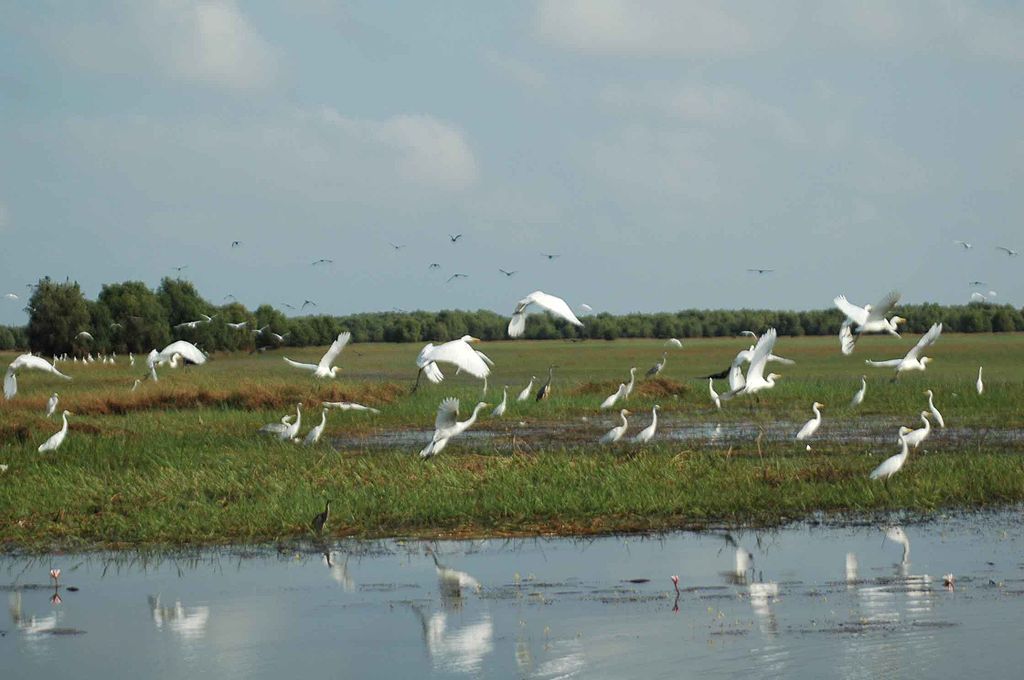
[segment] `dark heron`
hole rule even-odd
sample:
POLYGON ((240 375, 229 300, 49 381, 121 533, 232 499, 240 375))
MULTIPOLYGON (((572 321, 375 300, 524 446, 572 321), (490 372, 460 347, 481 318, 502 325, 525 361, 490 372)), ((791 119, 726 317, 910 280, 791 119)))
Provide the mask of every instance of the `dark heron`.
POLYGON ((546 399, 550 396, 551 390, 551 384, 554 366, 549 367, 549 372, 547 380, 543 386, 538 391, 536 395, 536 401, 541 401, 546 399))
POLYGON ((312 523, 312 527, 317 534, 321 534, 329 519, 331 500, 327 500, 326 503, 325 510, 314 517, 312 523))
POLYGON ((662 359, 651 367, 646 373, 646 377, 653 377, 659 374, 664 368, 667 362, 667 352, 663 354, 662 359))

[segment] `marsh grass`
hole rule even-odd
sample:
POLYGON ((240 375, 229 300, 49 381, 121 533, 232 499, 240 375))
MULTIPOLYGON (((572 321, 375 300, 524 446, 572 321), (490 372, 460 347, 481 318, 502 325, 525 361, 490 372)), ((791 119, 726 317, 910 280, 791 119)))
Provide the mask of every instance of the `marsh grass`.
MULTIPOLYGON (((22 376, 18 397, 0 405, 0 462, 11 466, 0 478, 0 541, 21 548, 171 545, 261 541, 309 535, 308 524, 328 497, 334 500, 329 534, 358 536, 577 533, 662 529, 718 523, 776 523, 820 512, 922 511, 1024 501, 1024 444, 1010 436, 989 440, 989 432, 1022 429, 1023 336, 944 336, 930 353, 937 358, 927 372, 891 382, 889 371, 864 367, 863 358, 892 358, 906 351, 915 339, 864 338, 853 357, 841 357, 832 338, 781 338, 776 352, 799 363, 782 367, 783 381, 757 404, 743 398, 714 410, 700 375, 723 370, 744 339, 695 340, 670 353, 667 368, 656 380, 641 381, 627 405, 634 413, 630 434, 646 424, 652 404, 659 403, 666 421, 772 424, 807 420, 812 400, 826 402, 822 434, 809 453, 793 442, 745 442, 729 450, 663 439, 643 448, 628 444, 606 449, 593 445, 615 416, 596 407, 637 366, 640 376, 665 351, 659 341, 489 343, 484 349, 497 364, 486 402, 498 403, 503 383, 510 386, 510 409, 503 422, 485 416, 479 426, 505 434, 484 441, 456 440, 438 458, 421 463, 415 446, 402 450, 332 449, 330 439, 401 430, 429 431, 438 401, 449 394, 462 398, 464 413, 480 398, 480 382, 446 371, 446 382, 411 393, 416 348, 408 345, 354 345, 342 356, 343 378, 317 384, 273 355, 215 355, 207 366, 162 371, 161 380, 129 391, 142 367, 66 364, 71 384, 32 374, 22 376), (872 446, 841 441, 842 426, 898 417, 910 426, 927 403, 924 389, 931 387, 955 437, 938 432, 888 485, 867 481, 867 473, 898 446, 872 446), (319 417, 320 401, 352 400, 382 409, 381 415, 332 411, 321 446, 306 448, 256 435, 254 430, 305 403, 303 434, 319 417), (41 455, 34 449, 60 425, 41 414, 53 389, 73 414, 67 442, 57 453, 41 455), (549 364, 556 364, 553 398, 543 403, 513 401, 532 374, 543 380, 549 364), (566 431, 550 438, 516 437, 518 422, 566 431), (862 373, 868 375, 868 397, 858 410, 847 406, 862 373), (978 364, 986 367, 986 393, 979 397, 973 388, 978 364)), ((288 356, 301 360, 318 357, 318 350, 299 350, 288 356)))

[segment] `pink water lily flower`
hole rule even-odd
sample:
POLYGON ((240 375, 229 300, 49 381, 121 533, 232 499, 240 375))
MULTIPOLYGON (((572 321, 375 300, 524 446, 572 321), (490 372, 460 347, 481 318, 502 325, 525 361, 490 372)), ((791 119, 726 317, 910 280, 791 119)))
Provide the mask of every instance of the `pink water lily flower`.
POLYGON ((57 568, 50 570, 50 578, 55 581, 58 581, 61 573, 61 569, 57 568))

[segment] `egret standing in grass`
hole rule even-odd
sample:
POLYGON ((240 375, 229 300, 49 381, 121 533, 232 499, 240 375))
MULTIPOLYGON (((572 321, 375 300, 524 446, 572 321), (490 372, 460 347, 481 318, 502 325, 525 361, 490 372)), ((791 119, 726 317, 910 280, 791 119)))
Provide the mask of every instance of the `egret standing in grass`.
POLYGON ((630 372, 630 381, 626 385, 626 390, 624 398, 628 398, 631 394, 635 386, 636 378, 636 367, 631 367, 630 372))
POLYGON ((931 424, 928 418, 930 414, 926 411, 922 411, 920 414, 924 427, 912 430, 908 428, 906 433, 900 435, 900 438, 906 441, 909 445, 916 449, 930 435, 931 429, 931 424))
POLYGON ((530 398, 533 386, 536 380, 536 376, 531 376, 530 382, 528 384, 517 396, 517 402, 522 402, 526 401, 530 398))
POLYGON ((721 410, 721 402, 719 394, 716 391, 713 384, 713 378, 708 378, 709 392, 711 399, 717 408, 721 410))
POLYGON ((62 444, 66 437, 68 429, 68 416, 73 414, 69 411, 64 409, 63 414, 63 423, 61 429, 50 437, 42 444, 37 449, 39 453, 57 450, 62 444))
POLYGON ((476 405, 470 417, 464 421, 458 422, 459 400, 454 398, 446 398, 440 403, 435 420, 435 431, 430 443, 420 451, 420 458, 427 458, 435 455, 443 450, 450 439, 464 432, 475 423, 480 411, 489 404, 481 402, 476 405))
POLYGON ((44 359, 33 355, 28 352, 19 356, 7 367, 4 379, 4 393, 5 399, 12 399, 18 392, 17 375, 20 370, 36 370, 50 373, 68 381, 73 378, 64 374, 44 359))
POLYGON ((888 458, 884 461, 870 473, 869 478, 873 480, 881 479, 886 481, 903 467, 909 455, 909 448, 905 436, 900 436, 901 448, 901 452, 888 458))
POLYGON ((492 411, 491 415, 494 417, 502 417, 505 413, 507 409, 508 389, 509 385, 503 385, 503 394, 502 399, 498 406, 492 411))
POLYGON ((929 409, 936 423, 943 429, 945 428, 944 419, 942 415, 934 404, 933 395, 933 391, 929 388, 925 393, 928 397, 928 401, 929 409))
POLYGON ((351 339, 351 332, 347 332, 340 333, 322 357, 317 364, 299 363, 284 356, 284 361, 294 367, 312 372, 314 378, 335 378, 337 374, 341 369, 337 366, 331 366, 351 339))
POLYGON ((658 420, 657 414, 661 407, 657 404, 652 407, 652 423, 649 425, 634 436, 633 441, 637 443, 647 443, 653 438, 656 432, 658 420))
POLYGON ((854 395, 849 406, 852 408, 859 406, 864 400, 866 393, 866 376, 862 375, 861 382, 861 387, 854 395))
POLYGON ((321 423, 310 430, 307 434, 303 442, 304 446, 311 446, 316 444, 321 437, 325 428, 327 411, 327 408, 322 408, 322 416, 321 423))
POLYGON ((58 393, 54 392, 48 400, 46 408, 46 414, 45 414, 47 418, 51 417, 55 412, 57 408, 59 401, 58 393))
POLYGON ((604 444, 611 444, 620 440, 625 433, 628 426, 628 424, 626 416, 631 414, 629 410, 623 409, 620 412, 621 424, 611 429, 604 435, 600 438, 599 443, 604 444))
POLYGON ((278 436, 281 441, 288 441, 296 438, 300 429, 302 420, 301 415, 302 402, 296 404, 296 414, 295 421, 278 433, 278 436))
POLYGON ((796 435, 796 440, 801 441, 808 439, 814 435, 821 423, 822 417, 819 409, 824 407, 825 405, 819 402, 814 402, 812 407, 815 417, 807 421, 796 435))
POLYGON ((617 391, 608 397, 600 404, 599 408, 603 410, 611 408, 621 399, 624 399, 627 393, 627 387, 625 383, 620 383, 617 391))
POLYGON ((327 500, 325 508, 323 512, 317 514, 313 519, 311 525, 313 529, 318 535, 322 533, 329 519, 330 513, 331 500, 327 500))
POLYGON ((978 375, 976 383, 976 390, 978 395, 982 395, 984 391, 984 384, 982 379, 982 375, 983 367, 979 366, 978 375))

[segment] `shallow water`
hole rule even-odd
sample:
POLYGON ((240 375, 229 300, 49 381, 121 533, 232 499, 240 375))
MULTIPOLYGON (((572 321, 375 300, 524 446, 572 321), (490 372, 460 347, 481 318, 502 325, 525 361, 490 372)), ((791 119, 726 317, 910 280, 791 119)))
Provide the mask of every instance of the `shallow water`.
POLYGON ((790 678, 1017 677, 1024 652, 1019 642, 1024 613, 1024 535, 1017 511, 952 517, 901 527, 820 527, 801 525, 768 532, 675 533, 666 536, 440 542, 345 542, 332 545, 325 556, 311 547, 201 552, 193 556, 145 558, 126 554, 0 558, 0 587, 10 602, 0 646, 4 678, 227 677, 473 677, 582 678, 747 676, 790 678), (61 567, 60 603, 54 603, 49 567, 61 567), (955 590, 945 588, 942 574, 955 574, 955 590), (669 576, 681 577, 678 601, 669 576))

